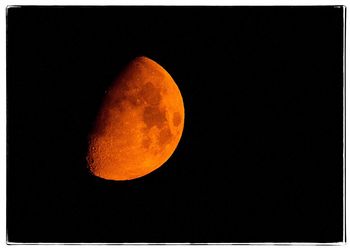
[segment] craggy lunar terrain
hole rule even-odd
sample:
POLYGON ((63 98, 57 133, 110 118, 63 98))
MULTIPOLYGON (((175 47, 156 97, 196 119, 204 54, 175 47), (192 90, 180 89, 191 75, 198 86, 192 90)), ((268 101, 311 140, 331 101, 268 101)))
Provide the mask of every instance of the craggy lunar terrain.
POLYGON ((91 172, 96 176, 111 180, 128 180, 144 176, 158 168, 169 159, 175 150, 180 140, 184 126, 184 106, 181 94, 176 84, 170 75, 157 63, 146 57, 138 57, 127 66, 107 92, 96 120, 96 124, 90 135, 87 161, 91 172))

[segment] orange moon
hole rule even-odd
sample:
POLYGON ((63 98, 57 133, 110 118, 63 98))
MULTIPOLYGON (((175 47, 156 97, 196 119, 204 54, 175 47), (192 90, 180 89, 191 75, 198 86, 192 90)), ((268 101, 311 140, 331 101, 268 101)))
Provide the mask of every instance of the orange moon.
POLYGON ((167 71, 154 61, 146 57, 137 57, 125 68, 107 92, 97 116, 95 125, 89 137, 89 143, 87 157, 88 168, 96 176, 110 180, 130 180, 144 176, 160 167, 168 160, 175 150, 180 140, 184 126, 184 105, 180 91, 175 82, 167 71))

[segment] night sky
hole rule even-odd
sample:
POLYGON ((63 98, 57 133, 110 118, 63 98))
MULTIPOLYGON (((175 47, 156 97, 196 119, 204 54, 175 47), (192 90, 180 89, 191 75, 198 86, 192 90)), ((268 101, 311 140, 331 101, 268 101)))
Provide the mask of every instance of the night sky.
POLYGON ((7 227, 9 242, 72 242, 130 243, 139 242, 165 243, 312 242, 343 242, 343 7, 324 7, 54 7, 33 7, 9 8, 7 18, 7 227), (153 59, 169 72, 181 91, 185 107, 185 127, 180 143, 171 158, 160 168, 144 177, 130 181, 107 181, 90 175, 86 166, 87 139, 106 90, 124 67, 136 57, 142 55, 153 59))

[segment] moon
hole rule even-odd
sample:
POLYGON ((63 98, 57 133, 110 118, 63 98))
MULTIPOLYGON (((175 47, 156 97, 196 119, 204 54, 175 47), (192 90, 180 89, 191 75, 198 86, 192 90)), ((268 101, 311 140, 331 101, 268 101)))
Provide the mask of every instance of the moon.
POLYGON ((175 150, 181 138, 184 126, 184 105, 180 90, 168 72, 156 62, 143 56, 134 59, 122 72, 106 93, 94 126, 89 136, 88 152, 86 157, 88 166, 91 173, 98 177, 109 180, 130 180, 144 176, 161 167, 171 156, 175 150))

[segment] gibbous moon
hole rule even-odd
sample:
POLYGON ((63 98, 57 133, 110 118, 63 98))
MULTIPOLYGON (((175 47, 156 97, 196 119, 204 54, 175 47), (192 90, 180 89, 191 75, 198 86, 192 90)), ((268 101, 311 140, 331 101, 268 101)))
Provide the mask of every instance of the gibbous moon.
POLYGON ((90 171, 96 176, 110 180, 130 180, 144 176, 157 169, 168 160, 175 150, 180 140, 184 126, 184 105, 180 91, 176 84, 167 71, 154 61, 146 57, 137 57, 128 65, 109 89, 103 101, 93 129, 89 137, 89 143, 87 161, 90 171))

